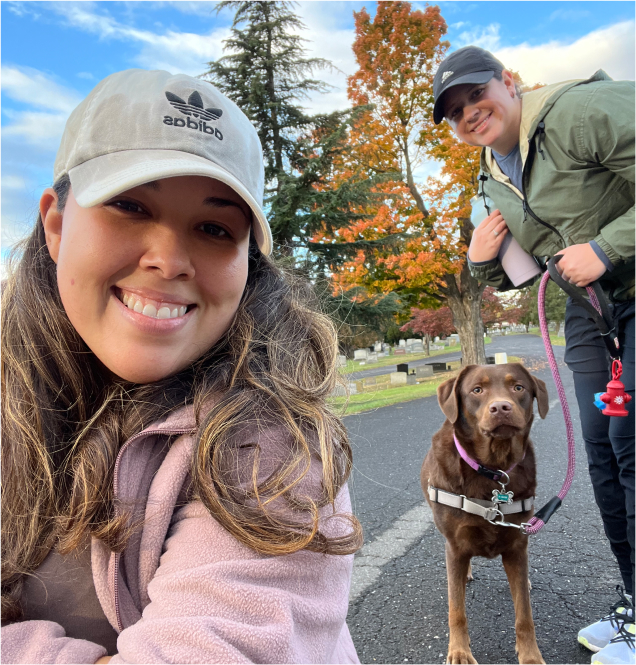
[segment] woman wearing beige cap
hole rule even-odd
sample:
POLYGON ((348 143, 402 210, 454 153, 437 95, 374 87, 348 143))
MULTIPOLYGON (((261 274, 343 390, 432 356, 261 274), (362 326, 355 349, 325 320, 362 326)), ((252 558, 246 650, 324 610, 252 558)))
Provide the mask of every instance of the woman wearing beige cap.
POLYGON ((53 187, 43 191, 37 224, 14 257, 3 293, 2 493, 2 656, 5 663, 359 662, 345 621, 354 551, 361 545, 361 527, 352 514, 346 483, 351 467, 351 452, 342 423, 325 405, 337 381, 335 330, 317 309, 309 286, 285 274, 268 258, 273 242, 263 209, 263 160, 257 132, 237 106, 206 81, 159 71, 127 70, 105 78, 70 115, 56 160, 53 187))

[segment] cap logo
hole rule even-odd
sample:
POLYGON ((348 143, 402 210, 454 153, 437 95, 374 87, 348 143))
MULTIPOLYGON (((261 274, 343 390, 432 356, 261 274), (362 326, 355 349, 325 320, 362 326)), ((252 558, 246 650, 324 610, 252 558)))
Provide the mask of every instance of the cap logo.
POLYGON ((194 91, 189 97, 187 102, 171 92, 166 91, 166 97, 172 106, 184 114, 190 116, 198 117, 204 120, 216 120, 222 115, 223 111, 217 108, 204 108, 202 98, 198 91, 194 91))
POLYGON ((442 83, 444 83, 448 78, 454 74, 454 72, 449 70, 449 71, 444 72, 442 75, 442 83))
POLYGON ((217 120, 222 116, 223 110, 216 108, 204 108, 203 101, 199 92, 195 90, 188 98, 187 102, 175 94, 168 91, 165 92, 166 97, 170 104, 181 113, 188 116, 187 121, 179 117, 172 118, 171 116, 166 115, 163 120, 164 124, 179 127, 185 127, 202 132, 206 134, 215 136, 218 140, 223 140, 223 136, 219 129, 208 126, 206 121, 217 120), (199 122, 192 120, 192 117, 199 118, 199 122))

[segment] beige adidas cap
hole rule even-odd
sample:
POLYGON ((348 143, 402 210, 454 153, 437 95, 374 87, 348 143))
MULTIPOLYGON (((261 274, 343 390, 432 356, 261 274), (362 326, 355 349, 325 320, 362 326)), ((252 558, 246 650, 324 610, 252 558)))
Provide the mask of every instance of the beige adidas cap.
POLYGON ((54 168, 54 181, 68 173, 75 198, 81 207, 90 207, 103 202, 117 194, 147 182, 170 177, 188 175, 208 176, 227 184, 243 198, 253 212, 255 237, 262 252, 269 255, 273 249, 271 231, 263 210, 264 170, 261 144, 255 128, 239 107, 208 82, 181 74, 173 75, 167 72, 132 69, 110 75, 99 83, 72 113, 66 124, 54 168))

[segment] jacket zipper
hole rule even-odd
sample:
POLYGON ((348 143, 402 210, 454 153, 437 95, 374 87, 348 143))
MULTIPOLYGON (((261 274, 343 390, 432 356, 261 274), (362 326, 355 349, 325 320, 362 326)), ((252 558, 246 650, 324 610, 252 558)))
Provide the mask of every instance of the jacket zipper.
MULTIPOLYGON (((536 133, 528 140, 529 146, 529 152, 522 173, 522 193, 523 197, 522 202, 524 215, 523 222, 526 222, 528 213, 536 221, 557 235, 565 245, 565 241, 557 229, 548 223, 539 218, 532 210, 528 204, 526 190, 525 188, 526 176, 528 164, 531 166, 534 160, 534 154, 530 160, 530 157, 533 146, 533 142, 536 135, 536 133)), ((544 131, 545 124, 541 121, 540 126, 540 138, 544 131)), ((545 157, 541 150, 542 157, 545 161, 545 157)))
MULTIPOLYGON (((142 437, 163 434, 170 436, 183 434, 194 431, 190 427, 189 429, 171 430, 152 430, 141 432, 128 439, 119 451, 115 464, 113 480, 114 492, 114 499, 117 498, 119 467, 124 452, 132 442, 142 437)), ((114 590, 114 600, 117 624, 120 632, 124 630, 123 624, 120 613, 118 575, 119 571, 121 553, 115 553, 114 572, 113 586, 114 590)), ((118 515, 117 504, 115 501, 115 514, 118 515)))

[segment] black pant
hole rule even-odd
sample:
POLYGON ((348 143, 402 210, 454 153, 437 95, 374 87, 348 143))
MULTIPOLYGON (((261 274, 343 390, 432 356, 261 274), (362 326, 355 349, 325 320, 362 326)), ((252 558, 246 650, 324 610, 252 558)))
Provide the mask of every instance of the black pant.
POLYGON ((623 373, 621 380, 633 400, 627 405, 628 417, 607 417, 593 405, 594 393, 604 392, 610 377, 610 359, 596 324, 582 307, 568 298, 566 310, 565 333, 566 340, 565 361, 574 374, 575 391, 579 407, 583 437, 587 452, 590 475, 596 500, 604 525, 605 532, 618 563, 626 592, 633 593, 634 568, 635 457, 634 402, 634 336, 634 301, 611 305, 622 351, 623 373))

